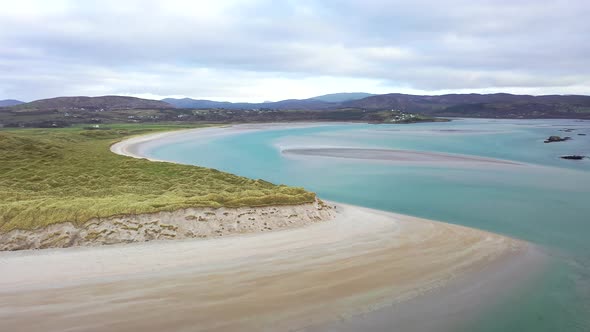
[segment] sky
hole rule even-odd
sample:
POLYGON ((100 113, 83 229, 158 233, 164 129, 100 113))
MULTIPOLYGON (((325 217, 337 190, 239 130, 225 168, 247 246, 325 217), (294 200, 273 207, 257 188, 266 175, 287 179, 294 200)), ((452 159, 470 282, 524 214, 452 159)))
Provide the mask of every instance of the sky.
POLYGON ((253 102, 306 98, 329 93, 350 92, 432 94, 461 93, 590 94, 590 1, 586 0, 418 0, 408 1, 386 0, 217 0, 213 1, 169 0, 164 1, 134 0, 69 1, 65 0, 0 0, 0 99, 17 99, 25 101, 61 96, 127 95, 155 99, 170 97, 253 102))

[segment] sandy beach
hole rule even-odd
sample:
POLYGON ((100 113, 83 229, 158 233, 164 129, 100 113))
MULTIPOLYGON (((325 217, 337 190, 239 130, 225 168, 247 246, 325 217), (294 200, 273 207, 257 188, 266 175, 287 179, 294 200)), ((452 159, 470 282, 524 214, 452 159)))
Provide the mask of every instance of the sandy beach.
MULTIPOLYGON (((298 228, 223 238, 199 240, 161 241, 101 247, 54 249, 0 253, 0 326, 9 331, 128 331, 132 330, 155 331, 359 331, 401 330, 406 331, 452 330, 471 314, 476 314, 482 299, 523 279, 539 265, 540 256, 530 244, 511 238, 461 226, 337 203, 329 203, 336 206, 335 219, 298 228)), ((141 158, 146 145, 186 133, 185 132, 163 133, 134 138, 112 145, 113 152, 141 158)), ((220 134, 219 128, 201 129, 203 134, 220 134)))

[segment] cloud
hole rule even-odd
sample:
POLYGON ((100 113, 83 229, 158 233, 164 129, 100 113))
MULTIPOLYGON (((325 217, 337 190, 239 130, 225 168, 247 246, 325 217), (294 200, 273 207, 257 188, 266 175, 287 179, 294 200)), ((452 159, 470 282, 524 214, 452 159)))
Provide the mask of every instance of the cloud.
POLYGON ((301 98, 323 93, 347 91, 438 93, 444 91, 518 91, 564 93, 590 93, 590 68, 586 65, 590 52, 590 44, 585 41, 590 31, 590 8, 585 1, 519 1, 491 0, 477 1, 455 0, 442 2, 433 0, 401 1, 379 0, 301 1, 235 0, 201 1, 176 0, 164 1, 66 1, 0 0, 0 98, 19 98, 27 100, 62 95, 130 94, 159 97, 170 96, 256 101, 268 99, 301 98))

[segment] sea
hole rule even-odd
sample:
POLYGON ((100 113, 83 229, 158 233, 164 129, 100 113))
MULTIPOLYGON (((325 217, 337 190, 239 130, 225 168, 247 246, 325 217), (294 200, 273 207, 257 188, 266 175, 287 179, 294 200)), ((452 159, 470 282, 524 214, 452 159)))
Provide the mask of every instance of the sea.
POLYGON ((332 124, 320 123, 292 126, 286 125, 254 130, 234 131, 225 135, 186 135, 144 152, 150 157, 213 168, 256 179, 263 179, 274 183, 302 187, 315 192, 323 199, 458 224, 503 234, 528 241, 538 246, 549 258, 549 264, 524 284, 496 301, 465 326, 466 331, 590 331, 590 160, 561 160, 562 155, 590 155, 590 121, 574 120, 538 120, 460 119, 447 122, 404 124, 332 124), (383 149, 432 152, 439 156, 450 155, 473 156, 509 161, 497 163, 481 162, 450 162, 443 157, 425 160, 383 160, 301 155, 288 153, 293 149, 326 149, 383 149), (543 143, 551 135, 572 137, 567 142, 543 143))

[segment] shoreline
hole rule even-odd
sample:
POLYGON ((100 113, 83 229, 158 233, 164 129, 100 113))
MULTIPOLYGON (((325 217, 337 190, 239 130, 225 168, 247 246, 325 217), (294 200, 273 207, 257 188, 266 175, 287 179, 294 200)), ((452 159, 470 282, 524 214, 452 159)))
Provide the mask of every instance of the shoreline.
POLYGON ((309 127, 329 126, 341 124, 337 122, 331 123, 313 123, 299 122, 297 123, 272 123, 250 124, 227 125, 201 128, 185 129, 155 133, 131 137, 115 143, 111 145, 110 149, 113 153, 138 159, 145 159, 158 162, 174 162, 172 161, 162 160, 145 156, 142 154, 148 149, 153 148, 171 141, 175 141, 184 136, 190 136, 194 139, 195 131, 199 136, 208 138, 238 134, 249 131, 264 129, 304 128, 309 127), (220 129, 225 130, 220 132, 220 129))
POLYGON ((341 319, 312 326, 299 330, 307 332, 328 332, 389 331, 394 328, 406 332, 415 332, 432 331, 443 332, 472 331, 478 327, 477 321, 481 317, 485 317, 501 303, 505 303, 514 293, 518 293, 522 286, 538 278, 548 266, 549 259, 542 249, 527 243, 519 250, 486 262, 460 274, 424 294, 387 305, 379 306, 363 312, 359 312, 349 319, 341 319))
MULTIPOLYGON (((274 232, 252 233, 234 237, 150 242, 100 247, 83 247, 37 251, 0 252, 0 265, 9 272, 0 277, 0 323, 8 329, 56 331, 74 327, 80 330, 189 330, 226 331, 261 330, 358 331, 360 326, 366 331, 378 331, 409 323, 404 331, 451 330, 466 317, 442 316, 435 322, 424 318, 420 307, 437 305, 437 310, 449 309, 445 299, 453 299, 453 309, 475 315, 474 302, 481 296, 493 296, 493 290, 502 288, 517 276, 530 273, 540 266, 541 256, 533 246, 523 241, 467 227, 334 202, 336 206, 334 220, 274 232)), ((156 140, 171 139, 195 130, 214 135, 221 128, 204 128, 139 136, 111 145, 112 152, 142 159, 141 151, 156 140)))

